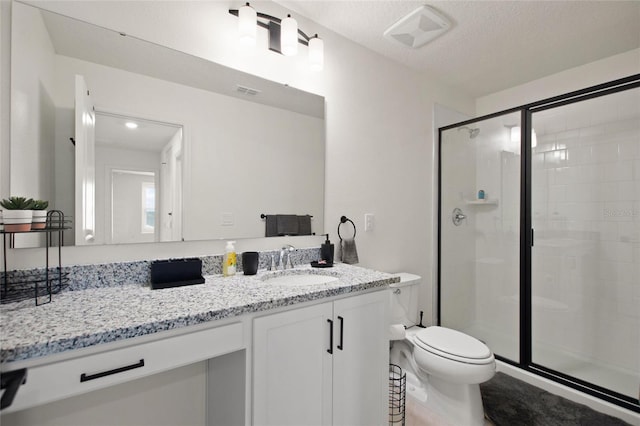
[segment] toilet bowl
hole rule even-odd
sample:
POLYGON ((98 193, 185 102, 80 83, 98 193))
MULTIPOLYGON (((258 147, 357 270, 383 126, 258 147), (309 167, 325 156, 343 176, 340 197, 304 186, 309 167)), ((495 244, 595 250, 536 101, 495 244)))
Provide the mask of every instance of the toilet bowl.
POLYGON ((495 359, 489 348, 477 339, 452 329, 436 326, 432 326, 417 332, 413 337, 414 348, 413 353, 415 361, 419 368, 431 375, 459 384, 477 384, 482 383, 492 378, 495 373, 495 359))
MULTIPOLYGON (((451 425, 480 426, 485 423, 479 384, 491 379, 495 373, 495 361, 493 353, 485 344, 470 336, 455 330, 438 326, 423 328, 405 324, 409 326, 403 339, 392 341, 390 361, 408 371, 420 381, 422 386, 413 386, 408 389, 409 393, 414 389, 422 391, 416 399, 431 412, 451 425)), ((409 318, 418 316, 402 308, 409 306, 401 297, 413 298, 411 294, 419 282, 420 278, 410 274, 401 274, 401 283, 391 285, 392 303, 392 321, 402 317, 409 318)))

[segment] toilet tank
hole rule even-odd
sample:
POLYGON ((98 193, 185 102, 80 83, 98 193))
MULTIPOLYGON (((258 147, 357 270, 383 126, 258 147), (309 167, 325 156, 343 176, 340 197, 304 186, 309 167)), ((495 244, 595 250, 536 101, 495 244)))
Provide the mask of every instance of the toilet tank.
POLYGON ((402 324, 407 328, 415 325, 419 323, 418 306, 418 299, 419 285, 421 281, 421 276, 403 272, 392 275, 400 277, 400 283, 389 284, 389 288, 391 303, 391 324, 402 324))

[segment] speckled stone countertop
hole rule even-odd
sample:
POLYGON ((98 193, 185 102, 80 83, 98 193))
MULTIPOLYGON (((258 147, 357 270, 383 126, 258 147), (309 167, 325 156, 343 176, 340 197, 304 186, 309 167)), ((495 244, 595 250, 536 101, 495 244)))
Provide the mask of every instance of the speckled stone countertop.
POLYGON ((0 334, 1 338, 0 359, 2 363, 29 359, 126 339, 266 310, 387 285, 399 281, 394 275, 350 265, 336 264, 331 268, 311 268, 309 264, 284 271, 261 271, 255 276, 237 275, 229 278, 218 275, 206 276, 205 284, 156 290, 151 290, 148 285, 134 284, 64 292, 55 296, 52 303, 35 307, 33 301, 10 303, 0 307, 0 334), (307 286, 279 286, 262 281, 267 274, 293 274, 297 273, 314 273, 332 275, 340 279, 336 282, 307 286))

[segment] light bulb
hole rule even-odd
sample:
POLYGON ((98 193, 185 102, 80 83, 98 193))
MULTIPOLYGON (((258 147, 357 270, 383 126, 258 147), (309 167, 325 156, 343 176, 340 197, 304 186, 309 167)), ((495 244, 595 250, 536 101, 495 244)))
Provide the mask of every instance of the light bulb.
POLYGON ((298 42, 298 28, 297 21, 289 15, 281 21, 281 51, 283 55, 288 56, 294 56, 297 54, 298 42))
POLYGON ((324 44, 323 40, 318 38, 316 33, 315 37, 311 38, 308 43, 309 51, 309 56, 310 66, 312 70, 316 71, 320 71, 323 69, 324 61, 324 44))
POLYGON ((246 5, 239 8, 238 13, 239 20, 238 24, 240 43, 247 46, 255 46, 256 42, 257 22, 257 12, 247 2, 246 5))

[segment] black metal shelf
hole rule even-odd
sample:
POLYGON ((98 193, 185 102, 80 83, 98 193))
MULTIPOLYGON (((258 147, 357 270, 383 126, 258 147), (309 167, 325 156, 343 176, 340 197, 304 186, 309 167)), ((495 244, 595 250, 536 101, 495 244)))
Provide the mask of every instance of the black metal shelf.
MULTIPOLYGON (((46 227, 48 228, 38 229, 33 229, 26 231, 10 231, 0 230, 0 234, 30 234, 34 233, 55 232, 62 231, 71 229, 71 227, 50 227, 52 228, 46 227)), ((1 223, 0 224, 4 225, 5 224, 1 223)))
POLYGON ((69 281, 68 272, 62 272, 61 268, 57 267, 51 267, 48 274, 44 272, 20 275, 19 277, 14 277, 6 271, 2 273, 2 277, 3 285, 0 300, 2 304, 22 301, 34 298, 37 306, 50 302, 52 295, 59 293, 68 286, 69 281))
POLYGON ((25 231, 0 231, 3 237, 3 259, 2 286, 0 290, 0 303, 7 303, 27 300, 33 298, 37 306, 51 302, 53 294, 59 293, 68 286, 69 279, 68 272, 63 272, 61 262, 61 248, 63 244, 63 231, 70 229, 71 220, 58 210, 52 210, 47 213, 47 220, 45 228, 25 231), (9 273, 7 266, 7 241, 9 241, 9 248, 14 248, 16 234, 36 234, 41 233, 46 234, 45 257, 45 269, 32 272, 25 273, 19 272, 9 273), (56 266, 49 266, 49 247, 53 245, 53 237, 57 233, 57 241, 58 261, 56 266))

